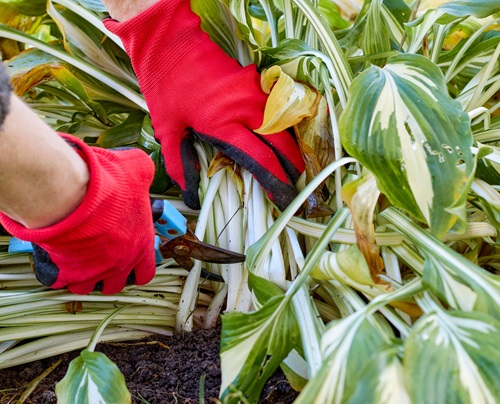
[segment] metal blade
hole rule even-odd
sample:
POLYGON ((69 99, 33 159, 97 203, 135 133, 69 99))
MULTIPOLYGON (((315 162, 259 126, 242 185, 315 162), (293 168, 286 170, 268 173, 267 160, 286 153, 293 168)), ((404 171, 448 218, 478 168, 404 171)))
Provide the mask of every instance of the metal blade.
POLYGON ((201 241, 189 230, 184 236, 178 237, 172 240, 163 242, 159 248, 160 252, 164 258, 173 258, 183 267, 187 269, 191 269, 193 265, 191 257, 205 262, 218 263, 236 263, 245 261, 245 255, 227 250, 201 241))

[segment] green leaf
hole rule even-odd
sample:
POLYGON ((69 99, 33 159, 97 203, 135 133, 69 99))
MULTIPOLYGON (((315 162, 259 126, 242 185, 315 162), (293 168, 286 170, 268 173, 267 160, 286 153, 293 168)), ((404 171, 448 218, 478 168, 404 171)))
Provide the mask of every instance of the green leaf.
POLYGON ((145 113, 140 110, 131 112, 125 120, 120 124, 116 125, 105 131, 100 135, 96 143, 103 148, 113 148, 127 146, 136 143, 140 136, 145 113))
POLYGON ((335 30, 339 29, 343 29, 349 27, 350 23, 349 21, 343 19, 340 13, 338 6, 333 2, 329 0, 319 0, 318 8, 321 14, 325 19, 328 23, 331 28, 335 30))
POLYGON ((46 10, 46 0, 1 0, 0 3, 7 4, 17 10, 23 14, 33 16, 37 16, 45 14, 46 10))
POLYGON ((260 397, 260 393, 265 383, 300 340, 299 332, 292 305, 282 294, 269 299, 262 308, 252 313, 243 313, 233 312, 222 317, 221 352, 222 383, 221 388, 223 402, 240 402, 239 397, 243 396, 251 403, 256 403, 260 397))
POLYGON ((383 69, 373 66, 358 76, 351 87, 349 101, 339 120, 339 126, 343 145, 350 155, 356 158, 374 174, 379 188, 395 206, 402 208, 416 218, 427 223, 434 234, 440 236, 450 229, 458 220, 463 224, 465 217, 465 202, 475 166, 471 152, 472 136, 468 115, 462 110, 460 104, 449 97, 441 72, 435 64, 420 55, 401 55, 390 58, 383 69))
POLYGON ((83 350, 79 356, 71 362, 67 374, 56 386, 56 393, 59 403, 83 404, 106 403, 122 403, 126 404, 131 402, 131 396, 126 386, 124 377, 116 365, 101 353, 83 350))
POLYGON ((498 348, 498 337, 500 333, 500 323, 486 314, 457 312, 448 313, 441 309, 427 314, 416 322, 404 346, 404 366, 407 385, 412 402, 417 403, 496 403, 500 394, 500 365, 500 352, 498 348))

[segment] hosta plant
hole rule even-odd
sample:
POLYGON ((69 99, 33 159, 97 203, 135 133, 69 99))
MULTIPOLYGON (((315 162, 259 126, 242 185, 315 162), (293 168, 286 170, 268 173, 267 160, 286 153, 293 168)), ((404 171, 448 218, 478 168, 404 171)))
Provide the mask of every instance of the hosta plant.
MULTIPOLYGON (((132 304, 112 319, 119 327, 152 332, 214 326, 222 311, 221 361, 223 402, 256 402, 268 377, 280 366, 293 387, 301 391, 297 403, 364 402, 497 402, 500 353, 495 344, 500 331, 500 286, 497 235, 500 225, 500 112, 500 5, 497 0, 414 1, 392 0, 341 1, 317 0, 191 0, 192 8, 202 17, 203 27, 224 50, 244 64, 255 63, 261 72, 263 90, 270 94, 261 127, 254 129, 263 136, 292 127, 306 162, 306 169, 297 186, 302 192, 283 213, 274 209, 250 174, 236 168, 201 142, 197 146, 202 168, 202 211, 193 213, 182 206, 175 188, 168 188, 144 103, 120 43, 99 23, 105 12, 97 1, 1 1, 0 51, 10 70, 16 91, 56 129, 69 131, 103 148, 130 144, 147 150, 158 165, 158 175, 152 191, 174 201, 184 214, 197 221, 196 232, 201 239, 247 254, 246 264, 212 265, 206 269, 223 276, 225 283, 202 282, 200 262, 187 274, 165 261, 150 286, 129 289, 115 298, 124 303, 164 287, 165 313, 153 312, 151 319, 171 323, 139 326, 140 321, 125 317, 132 304), (179 276, 187 276, 180 291, 179 276), (171 280, 177 289, 166 287, 171 280)), ((19 357, 15 350, 30 349, 19 341, 43 335, 27 333, 37 327, 19 316, 18 303, 44 316, 62 308, 51 303, 76 300, 64 292, 37 290, 30 272, 12 256, 3 260, 4 289, 0 307, 9 307, 0 323, 6 333, 3 364, 8 366, 19 357)), ((88 333, 100 323, 107 308, 103 296, 91 295, 92 304, 76 314, 75 331, 88 333)), ((53 327, 48 338, 55 338, 68 329, 53 327)))

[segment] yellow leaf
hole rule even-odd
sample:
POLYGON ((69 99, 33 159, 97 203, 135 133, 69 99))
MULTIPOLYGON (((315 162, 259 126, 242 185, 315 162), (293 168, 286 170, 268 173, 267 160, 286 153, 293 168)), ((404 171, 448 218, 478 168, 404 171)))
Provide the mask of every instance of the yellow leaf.
POLYGON ((374 215, 374 211, 379 199, 380 193, 377 187, 375 177, 370 173, 366 174, 354 181, 349 182, 342 187, 341 192, 342 199, 346 202, 350 209, 352 214, 357 244, 369 267, 372 278, 377 284, 384 284, 385 282, 381 281, 379 276, 383 273, 384 263, 380 255, 380 251, 375 239, 373 219, 374 215))
POLYGON ((264 112, 264 120, 260 128, 254 130, 256 132, 263 135, 277 133, 295 125, 301 122, 303 119, 310 118, 316 115, 319 102, 321 98, 320 94, 314 89, 301 83, 297 83, 289 76, 284 73, 279 66, 272 66, 271 68, 263 71, 261 78, 261 86, 266 93, 270 93, 264 112))

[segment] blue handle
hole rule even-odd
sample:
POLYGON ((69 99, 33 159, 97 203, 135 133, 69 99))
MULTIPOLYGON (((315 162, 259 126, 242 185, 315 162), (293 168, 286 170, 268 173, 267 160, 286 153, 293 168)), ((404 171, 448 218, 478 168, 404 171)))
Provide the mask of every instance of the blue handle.
POLYGON ((163 200, 163 212, 161 216, 154 224, 155 227, 159 234, 169 240, 185 235, 187 227, 186 226, 187 220, 171 203, 166 200, 163 200))
POLYGON ((21 240, 17 238, 13 237, 9 240, 9 244, 8 251, 10 253, 31 253, 33 252, 33 248, 31 242, 21 240))

